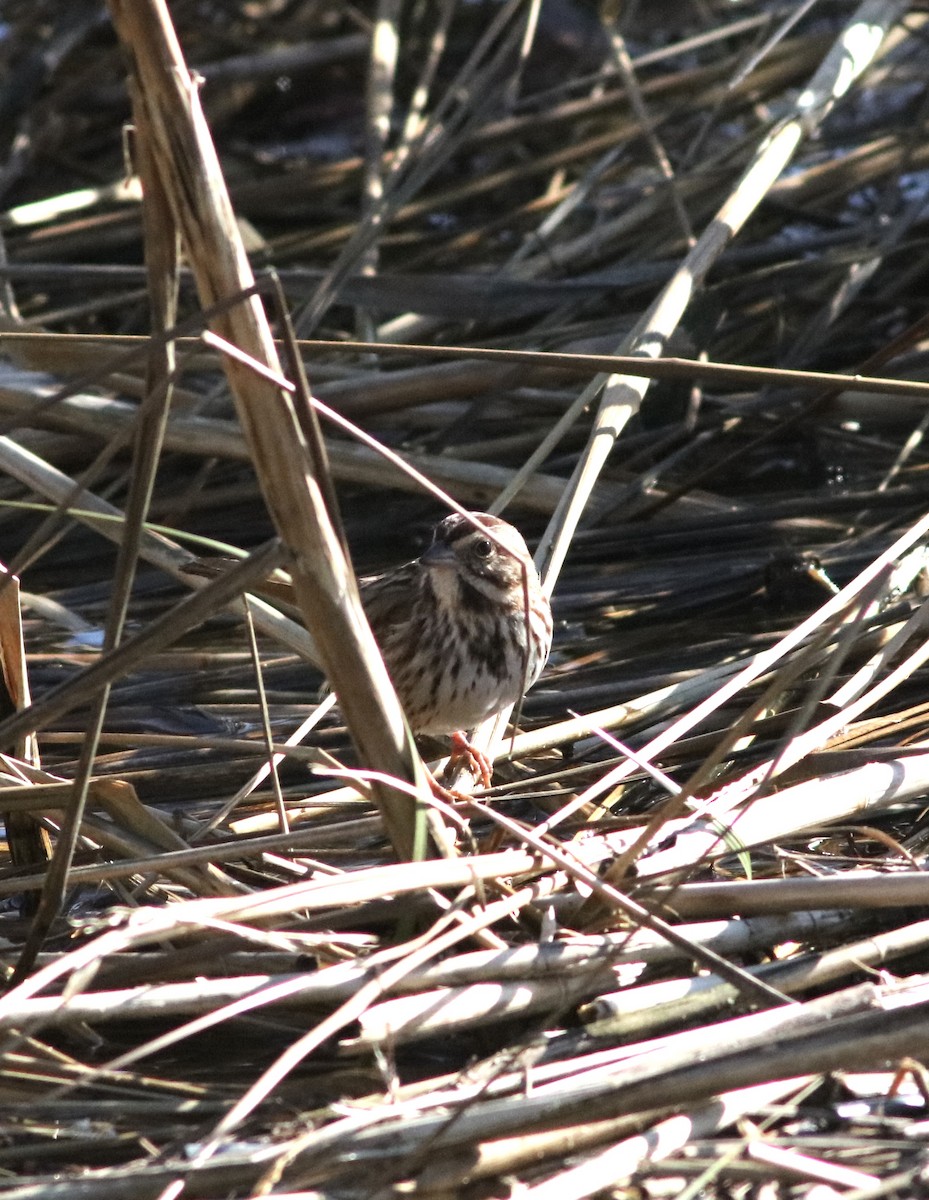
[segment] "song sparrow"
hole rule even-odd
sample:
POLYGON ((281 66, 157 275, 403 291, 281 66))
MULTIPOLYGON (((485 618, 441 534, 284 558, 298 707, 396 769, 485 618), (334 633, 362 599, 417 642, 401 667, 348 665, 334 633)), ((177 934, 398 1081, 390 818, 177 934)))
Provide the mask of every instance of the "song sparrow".
POLYGON ((513 703, 535 682, 547 661, 552 637, 551 608, 521 533, 499 517, 475 512, 465 517, 454 513, 437 524, 431 545, 420 558, 376 577, 360 580, 361 600, 410 726, 415 733, 446 734, 473 727, 513 703))
MULTIPOLYGON (((359 582, 361 601, 411 729, 418 734, 455 734, 453 741, 486 786, 490 779, 489 763, 459 735, 515 702, 535 682, 547 661, 552 637, 551 608, 523 538, 515 528, 497 516, 476 512, 467 515, 450 514, 435 527, 432 544, 420 558, 359 582)), ((292 600, 289 585, 273 579, 260 590, 277 601, 292 600)), ((189 574, 214 575, 223 569, 223 560, 206 560, 186 568, 189 574)))

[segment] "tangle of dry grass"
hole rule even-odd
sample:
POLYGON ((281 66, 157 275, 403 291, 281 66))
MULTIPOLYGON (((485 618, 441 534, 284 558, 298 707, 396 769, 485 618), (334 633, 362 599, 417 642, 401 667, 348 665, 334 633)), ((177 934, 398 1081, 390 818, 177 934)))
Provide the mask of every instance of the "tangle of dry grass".
POLYGON ((391 1196, 576 1198, 601 1195, 908 1195, 923 1187, 928 1003, 925 798, 929 787, 926 595, 926 13, 889 0, 797 6, 628 4, 614 17, 584 3, 311 4, 8 0, 0 36, 0 516, 0 559, 22 582, 0 590, 0 635, 7 698, 0 713, 0 802, 9 854, 0 861, 2 1167, 9 1197, 391 1196), (511 730, 503 718, 477 733, 498 764, 492 791, 452 810, 426 800, 420 761, 443 751, 409 739, 354 598, 350 562, 367 573, 416 554, 446 493, 464 506, 506 511, 532 542, 556 613, 555 651, 511 730), (294 575, 294 605, 251 594, 275 567, 294 575), (209 583, 187 567, 215 551, 244 560, 209 583))

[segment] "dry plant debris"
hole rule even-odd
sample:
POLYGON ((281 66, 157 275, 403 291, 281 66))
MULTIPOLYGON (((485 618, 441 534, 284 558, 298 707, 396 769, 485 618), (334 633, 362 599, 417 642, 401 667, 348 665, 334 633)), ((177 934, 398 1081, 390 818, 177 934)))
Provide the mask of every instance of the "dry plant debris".
POLYGON ((0 998, 3 1194, 12 1197, 531 1197, 912 1197, 928 1193, 929 1024, 927 611, 929 331, 926 310, 929 161, 925 7, 898 2, 656 3, 277 0, 5 0, 0 18, 0 562, 21 581, 22 645, 12 584, 3 588, 0 927, 6 986, 0 998), (465 507, 506 511, 535 548, 557 621, 552 661, 517 713, 476 733, 497 761, 493 790, 452 808, 426 804, 422 773, 353 613, 347 558, 366 574, 418 554, 446 496, 465 507), (297 608, 254 594, 279 566, 296 575, 297 608), (216 552, 245 560, 209 584, 187 567, 216 552))

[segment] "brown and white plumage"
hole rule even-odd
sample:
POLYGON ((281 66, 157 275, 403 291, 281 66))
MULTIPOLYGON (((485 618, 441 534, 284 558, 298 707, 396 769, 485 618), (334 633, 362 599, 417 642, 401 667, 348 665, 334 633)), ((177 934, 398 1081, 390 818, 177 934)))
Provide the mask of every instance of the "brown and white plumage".
POLYGON ((516 701, 538 677, 549 655, 552 633, 551 610, 525 542, 517 530, 499 517, 472 512, 467 518, 453 513, 437 525, 431 547, 418 559, 361 583, 361 600, 411 728, 418 733, 443 734, 472 727, 516 701))
MULTIPOLYGON (((452 513, 435 527, 432 544, 420 558, 359 582, 362 603, 413 733, 446 734, 469 729, 518 700, 540 675, 548 656, 552 637, 551 609, 522 535, 511 525, 497 516, 476 512, 463 516, 452 513)), ((279 603, 293 603, 292 583, 276 576, 257 590, 279 603)), ((215 576, 229 564, 219 559, 192 564, 186 569, 192 574, 215 576)))

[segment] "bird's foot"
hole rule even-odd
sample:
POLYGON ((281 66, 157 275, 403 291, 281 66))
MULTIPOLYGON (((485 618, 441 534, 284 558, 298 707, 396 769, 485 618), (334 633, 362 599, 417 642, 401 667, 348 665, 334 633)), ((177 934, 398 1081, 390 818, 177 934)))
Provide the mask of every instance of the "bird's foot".
MULTIPOLYGON (((463 732, 455 732, 450 737, 452 745, 446 772, 452 775, 464 767, 472 774, 479 785, 484 788, 489 787, 492 779, 492 763, 484 753, 470 743, 463 732)), ((431 789, 436 798, 448 804, 468 802, 471 798, 468 793, 446 787, 427 767, 426 772, 431 789)))
POLYGON ((492 763, 485 753, 471 743, 462 731, 451 734, 452 752, 449 765, 452 770, 458 770, 464 765, 484 789, 490 787, 493 773, 492 763))

